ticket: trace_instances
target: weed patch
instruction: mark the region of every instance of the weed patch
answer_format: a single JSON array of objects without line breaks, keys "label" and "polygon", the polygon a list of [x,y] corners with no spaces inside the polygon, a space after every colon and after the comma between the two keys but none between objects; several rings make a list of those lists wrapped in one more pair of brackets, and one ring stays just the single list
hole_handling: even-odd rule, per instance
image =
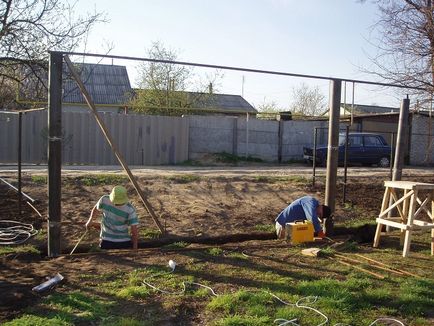
[{"label": "weed patch", "polygon": [[41,253],[37,248],[32,245],[18,245],[16,246],[0,246],[0,255],[12,254],[31,254],[40,255]]},{"label": "weed patch", "polygon": [[197,175],[185,174],[186,175],[181,175],[169,176],[165,178],[175,183],[182,184],[190,183],[199,181],[200,179],[201,181],[201,177]]},{"label": "weed patch", "polygon": [[72,178],[68,178],[64,181],[68,184],[78,184],[86,186],[109,185],[115,185],[128,183],[129,181],[128,177],[122,175],[110,174],[96,174],[94,175],[83,176]]},{"label": "weed patch", "polygon": [[44,184],[42,185],[47,184],[47,176],[33,175],[32,174],[31,179],[32,183],[39,184],[39,185]]}]

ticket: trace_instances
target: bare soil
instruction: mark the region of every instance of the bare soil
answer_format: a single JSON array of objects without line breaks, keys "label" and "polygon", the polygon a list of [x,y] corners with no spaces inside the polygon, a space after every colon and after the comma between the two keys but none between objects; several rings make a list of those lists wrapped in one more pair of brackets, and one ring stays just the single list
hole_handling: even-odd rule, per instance
[{"label": "bare soil", "polygon": [[[157,174],[135,173],[153,209],[170,236],[211,237],[249,233],[254,234],[264,233],[264,226],[273,225],[276,215],[294,199],[307,194],[317,197],[320,201],[324,201],[324,179],[320,177],[314,188],[309,180],[281,178],[281,174],[263,172],[228,174],[217,172],[211,173],[175,172]],[[21,313],[24,307],[41,298],[30,289],[59,272],[64,276],[70,286],[80,283],[79,275],[106,272],[111,269],[131,270],[154,264],[164,264],[168,259],[169,252],[161,248],[145,249],[136,252],[119,252],[67,255],[85,230],[84,225],[93,206],[100,196],[109,193],[113,185],[85,185],[82,178],[94,172],[85,171],[78,173],[71,172],[63,175],[62,192],[62,250],[65,255],[55,258],[47,258],[44,253],[40,256],[21,254],[9,254],[0,257],[0,290],[0,322],[11,319]],[[375,219],[379,212],[383,191],[383,182],[388,176],[353,176],[348,179],[346,204],[342,206],[342,179],[340,178],[337,192],[335,218],[337,223],[365,218]],[[19,220],[26,223],[31,223],[45,235],[48,199],[46,185],[32,182],[31,176],[41,174],[41,171],[27,171],[23,177],[23,191],[38,201],[34,206],[42,214],[41,218],[29,205],[23,204],[22,218],[18,216],[16,193],[0,182],[0,219]],[[145,235],[157,234],[157,229],[131,185],[126,183],[131,201],[137,209],[140,218],[141,242],[151,241]],[[268,256],[269,246],[285,246],[276,240],[254,241],[226,245],[231,246],[254,248],[257,255]],[[98,233],[92,233],[82,241],[81,251],[98,246]],[[404,179],[426,182],[434,182],[434,175],[428,175],[404,176]],[[30,239],[27,243],[46,248],[46,240],[44,236]],[[181,264],[189,259],[188,255],[170,252],[170,257],[175,257]],[[2,171],[2,178],[16,184],[15,173]],[[196,244],[188,248],[194,248],[202,245]]]}]

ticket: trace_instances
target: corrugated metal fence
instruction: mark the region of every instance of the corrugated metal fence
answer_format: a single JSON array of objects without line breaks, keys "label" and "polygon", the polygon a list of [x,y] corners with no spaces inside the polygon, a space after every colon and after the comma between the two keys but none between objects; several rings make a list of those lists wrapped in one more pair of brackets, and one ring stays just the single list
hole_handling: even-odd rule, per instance
[{"label": "corrugated metal fence", "polygon": [[[189,120],[176,117],[111,114],[102,113],[101,116],[126,162],[131,165],[153,165],[178,163],[188,159],[188,150]],[[63,145],[62,160],[64,164],[86,164],[109,165],[118,163],[94,118],[91,113],[83,113],[69,112],[62,114],[62,129]],[[48,135],[47,122],[47,111],[23,114],[22,151],[22,161],[26,163],[45,163],[47,159],[47,139]],[[1,115],[0,120],[0,163],[17,163],[18,129],[18,115]]]}]

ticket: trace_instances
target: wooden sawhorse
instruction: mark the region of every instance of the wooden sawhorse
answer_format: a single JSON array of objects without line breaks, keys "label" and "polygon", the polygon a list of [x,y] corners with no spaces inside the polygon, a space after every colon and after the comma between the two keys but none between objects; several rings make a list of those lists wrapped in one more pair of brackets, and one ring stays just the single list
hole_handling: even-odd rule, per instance
[{"label": "wooden sawhorse", "polygon": [[[403,257],[407,257],[410,251],[411,235],[414,230],[427,230],[431,229],[431,255],[434,255],[434,184],[423,183],[407,181],[385,181],[385,191],[379,216],[376,220],[377,224],[373,247],[378,247],[380,240],[382,228],[383,225],[390,226],[401,230],[401,244],[403,244]],[[431,223],[416,219],[423,210],[431,218]],[[394,208],[400,216],[387,217]],[[399,196],[397,189],[403,190],[403,195]]]}]

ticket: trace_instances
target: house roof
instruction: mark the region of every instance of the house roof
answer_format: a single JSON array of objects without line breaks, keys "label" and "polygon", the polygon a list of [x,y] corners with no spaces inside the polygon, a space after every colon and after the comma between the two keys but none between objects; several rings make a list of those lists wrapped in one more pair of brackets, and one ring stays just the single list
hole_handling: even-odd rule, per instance
[{"label": "house roof", "polygon": [[[74,65],[91,97],[95,104],[104,105],[121,105],[126,104],[135,91],[131,87],[127,71],[126,66],[83,63],[75,63]],[[186,92],[189,101],[194,108],[201,108],[219,111],[224,111],[232,113],[249,113],[256,114],[258,111],[240,95],[223,94],[192,92]],[[75,103],[82,104],[86,103],[76,83],[72,78],[66,64],[63,67],[63,90],[62,101],[65,103]],[[21,91],[22,95],[21,98],[27,100],[38,100],[47,101],[47,94],[46,87],[42,87],[38,81],[30,79],[23,84]],[[48,76],[46,71],[39,70],[40,79],[47,86]]]},{"label": "house roof", "polygon": [[[395,107],[389,107],[370,105],[354,104],[354,114],[378,114],[395,112],[399,112],[400,109]],[[341,107],[345,109],[346,111],[351,112],[352,107],[351,104],[341,104]]]},{"label": "house roof", "polygon": [[240,95],[221,94],[211,93],[213,94],[206,93],[188,92],[188,95],[192,102],[192,106],[196,108],[200,108],[220,110],[237,113],[243,112],[256,114],[258,111]]},{"label": "house roof", "polygon": [[[110,65],[83,63],[76,63],[75,66],[86,88],[95,104],[110,105],[121,105],[127,103],[129,96],[132,91],[127,71],[125,66]],[[22,84],[20,91],[20,99],[23,101],[47,101],[47,86],[42,85],[48,85],[48,74],[46,70],[40,69],[35,69],[40,79],[35,77],[26,79]],[[70,74],[68,69],[64,64],[63,71],[62,101],[65,103],[77,103],[79,104],[86,103],[75,81]]]},{"label": "house roof", "polygon": [[[94,64],[76,64],[77,69],[84,84],[95,104],[100,104],[119,105],[127,103],[132,90],[127,71],[125,66]],[[63,102],[70,103],[86,103],[75,81],[68,74],[63,83]]]}]

